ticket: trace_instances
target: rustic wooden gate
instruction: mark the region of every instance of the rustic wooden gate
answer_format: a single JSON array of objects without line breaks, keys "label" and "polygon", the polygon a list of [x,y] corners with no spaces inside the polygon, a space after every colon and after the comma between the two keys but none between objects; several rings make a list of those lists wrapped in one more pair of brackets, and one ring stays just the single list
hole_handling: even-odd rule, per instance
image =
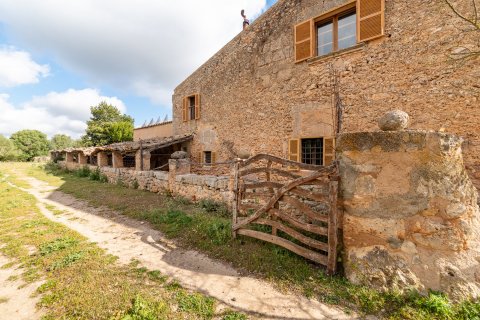
[{"label": "rustic wooden gate", "polygon": [[336,273],[337,247],[338,240],[337,209],[338,175],[336,164],[329,166],[308,165],[264,154],[260,154],[247,160],[236,163],[233,171],[234,179],[233,231],[235,237],[237,234],[255,238],[281,246],[301,256],[326,266],[328,274]]}]

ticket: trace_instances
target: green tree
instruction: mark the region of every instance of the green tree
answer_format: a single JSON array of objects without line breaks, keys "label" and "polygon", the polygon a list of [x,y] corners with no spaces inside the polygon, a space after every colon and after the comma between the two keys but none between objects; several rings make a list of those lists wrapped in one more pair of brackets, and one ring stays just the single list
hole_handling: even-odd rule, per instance
[{"label": "green tree", "polygon": [[87,121],[87,128],[86,133],[82,138],[82,144],[85,146],[98,146],[105,145],[117,142],[130,141],[133,139],[133,125],[134,121],[132,117],[121,113],[116,107],[105,102],[101,102],[98,106],[91,107],[91,117],[89,121]]},{"label": "green tree", "polygon": [[9,161],[16,160],[20,155],[20,151],[19,151],[11,140],[6,138],[2,135],[0,135],[0,161]]},{"label": "green tree", "polygon": [[75,145],[75,141],[69,136],[64,134],[56,134],[51,138],[50,143],[51,149],[55,150],[59,150],[67,148],[72,147]]},{"label": "green tree", "polygon": [[14,144],[21,152],[19,159],[26,161],[31,161],[34,157],[47,155],[50,148],[50,144],[45,134],[37,130],[22,130],[13,134],[10,138]]}]

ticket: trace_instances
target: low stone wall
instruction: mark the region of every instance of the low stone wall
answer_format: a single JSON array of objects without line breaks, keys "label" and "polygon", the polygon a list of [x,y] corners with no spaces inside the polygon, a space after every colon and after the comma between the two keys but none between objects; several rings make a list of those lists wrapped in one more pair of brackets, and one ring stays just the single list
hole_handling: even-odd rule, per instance
[{"label": "low stone wall", "polygon": [[449,134],[423,131],[398,131],[394,132],[377,132],[349,133],[341,135],[337,141],[337,152],[340,165],[341,189],[344,209],[343,228],[345,255],[344,264],[346,275],[350,281],[383,289],[396,289],[403,290],[408,288],[441,290],[454,298],[480,296],[480,224],[476,190],[466,172],[462,158],[461,139]]},{"label": "low stone wall", "polygon": [[[181,196],[194,201],[205,199],[209,199],[230,204],[233,197],[230,180],[229,176],[216,176],[189,174],[175,174],[170,172],[160,171],[138,171],[128,168],[99,167],[95,166],[87,165],[92,171],[99,168],[101,173],[107,177],[109,184],[121,183],[129,187],[137,187],[138,189],[156,192],[170,193],[176,196]],[[77,163],[62,161],[58,162],[60,166],[69,170],[76,170],[86,166]]]}]

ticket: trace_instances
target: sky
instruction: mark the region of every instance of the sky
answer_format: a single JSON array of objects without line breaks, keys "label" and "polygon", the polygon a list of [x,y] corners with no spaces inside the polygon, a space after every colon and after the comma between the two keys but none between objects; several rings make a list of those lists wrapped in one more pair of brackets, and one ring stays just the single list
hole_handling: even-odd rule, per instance
[{"label": "sky", "polygon": [[245,9],[248,19],[253,20],[267,10],[276,0],[121,0],[0,0],[0,134],[8,136],[21,129],[37,129],[51,136],[61,133],[77,138],[83,134],[90,115],[90,107],[104,101],[112,104],[133,117],[137,127],[153,119],[171,117],[171,96],[176,86],[242,30],[241,9]]}]

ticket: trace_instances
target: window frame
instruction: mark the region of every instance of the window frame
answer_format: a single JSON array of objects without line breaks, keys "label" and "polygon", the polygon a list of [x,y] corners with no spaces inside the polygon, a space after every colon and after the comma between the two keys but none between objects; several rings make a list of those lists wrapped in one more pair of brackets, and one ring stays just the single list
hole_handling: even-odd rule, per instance
[{"label": "window frame", "polygon": [[[303,137],[299,139],[299,157],[300,163],[305,163],[306,165],[306,162],[303,162],[304,158],[303,145],[303,141],[308,140],[314,140],[318,139],[322,141],[321,144],[321,151],[320,156],[321,154],[320,160],[321,158],[321,164],[318,165],[323,166],[324,166],[324,149],[325,137]],[[318,164],[312,163],[309,164],[317,165]]]},{"label": "window frame", "polygon": [[[318,17],[313,19],[314,44],[313,49],[313,56],[316,57],[326,56],[343,50],[347,50],[359,44],[358,37],[358,17],[356,17],[356,28],[355,37],[356,41],[355,45],[345,48],[338,50],[338,19],[348,15],[354,13],[358,16],[357,7],[357,1],[355,0],[344,5],[340,7],[334,9]],[[320,25],[328,23],[328,22],[332,22],[333,50],[327,54],[321,55],[318,54],[318,28]]]},{"label": "window frame", "polygon": [[[187,97],[187,105],[188,121],[197,119],[196,118],[196,110],[195,95],[192,95]],[[192,111],[194,116],[192,118]],[[193,106],[191,103],[193,100]]]},{"label": "window frame", "polygon": [[[203,161],[206,166],[211,166],[213,162],[213,152],[208,150],[209,151],[203,151]],[[210,158],[210,162],[207,162],[207,154],[209,154]]]}]

